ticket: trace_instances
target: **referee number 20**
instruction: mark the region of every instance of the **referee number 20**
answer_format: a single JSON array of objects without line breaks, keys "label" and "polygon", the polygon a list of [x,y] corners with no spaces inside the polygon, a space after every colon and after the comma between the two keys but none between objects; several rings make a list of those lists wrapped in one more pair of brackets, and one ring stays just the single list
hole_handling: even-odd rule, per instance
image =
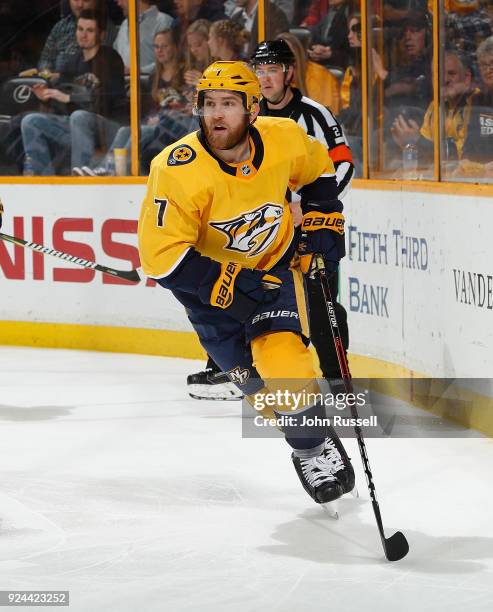
[{"label": "referee number 20", "polygon": [[167,199],[154,198],[154,203],[158,206],[157,221],[157,227],[164,227],[164,218],[166,207],[168,203]]}]

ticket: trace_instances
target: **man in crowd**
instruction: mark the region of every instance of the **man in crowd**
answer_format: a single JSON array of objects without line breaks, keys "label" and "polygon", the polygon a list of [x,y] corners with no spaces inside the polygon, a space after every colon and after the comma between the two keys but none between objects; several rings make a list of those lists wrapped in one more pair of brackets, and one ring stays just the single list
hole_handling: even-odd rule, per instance
[{"label": "man in crowd", "polygon": [[344,69],[347,65],[350,53],[350,49],[347,37],[348,25],[347,20],[351,11],[349,0],[331,0],[329,4],[329,8],[327,13],[319,23],[311,28],[312,34],[312,44],[308,50],[308,55],[311,60],[322,64],[328,67],[334,67]]},{"label": "man in crowd", "polygon": [[[257,0],[235,0],[236,4],[236,8],[231,12],[231,20],[237,22],[246,30],[250,33],[250,41],[245,50],[246,55],[250,56],[258,44],[258,4]],[[267,20],[266,27],[267,36],[274,37],[280,33],[289,30],[289,23],[285,12],[274,2],[270,0],[268,8],[269,19]]]},{"label": "man in crowd", "polygon": [[[168,14],[160,12],[155,5],[158,0],[139,0],[137,4],[139,28],[139,51],[140,73],[146,74],[150,74],[154,68],[155,60],[153,44],[156,33],[162,31],[169,30],[173,22],[173,18]],[[130,72],[130,50],[129,33],[128,10],[128,0],[115,0],[122,10],[126,17],[121,25],[114,43],[114,49],[119,53],[123,60],[126,74]]]},{"label": "man in crowd", "polygon": [[490,16],[480,5],[479,0],[445,0],[445,8],[446,12],[445,27],[446,39],[447,45],[463,52],[473,58],[480,43],[492,34],[492,25]]},{"label": "man in crowd", "polygon": [[[47,39],[41,54],[38,64],[38,71],[47,71],[51,73],[59,73],[63,70],[68,58],[78,53],[79,47],[77,43],[76,36],[77,21],[82,10],[92,10],[98,12],[103,15],[101,8],[101,3],[96,0],[69,0],[70,13],[64,17],[54,25]],[[105,33],[105,44],[111,44],[112,40],[107,40],[108,30],[108,24],[107,22]],[[114,29],[113,23],[111,28]]]},{"label": "man in crowd", "polygon": [[111,48],[100,45],[105,26],[93,11],[81,11],[77,23],[76,35],[79,51],[67,62],[59,79],[60,88],[44,85],[36,86],[34,90],[37,98],[53,112],[30,113],[22,119],[21,128],[24,150],[31,162],[34,175],[55,175],[55,162],[62,160],[71,149],[71,166],[90,165],[96,146],[108,146],[119,127],[119,123],[127,114],[123,67],[123,63],[118,53]]},{"label": "man in crowd", "polygon": [[490,175],[493,171],[493,40],[492,35],[479,45],[476,53],[480,74],[480,87],[473,97],[471,115],[463,151],[463,175],[468,175],[474,176],[473,166],[470,164],[482,164]]},{"label": "man in crowd", "polygon": [[[475,91],[472,86],[473,73],[470,65],[464,55],[457,51],[450,50],[445,53],[444,66],[444,82],[442,97],[444,108],[443,123],[444,127],[445,145],[442,149],[442,160],[451,161],[461,159],[471,113],[472,102]],[[418,163],[420,167],[428,165],[432,168],[434,151],[433,143],[434,137],[434,121],[433,102],[431,102],[426,112],[422,125],[411,119],[407,120],[400,114],[394,121],[391,130],[394,141],[403,149],[410,144],[416,145],[418,152]]]}]

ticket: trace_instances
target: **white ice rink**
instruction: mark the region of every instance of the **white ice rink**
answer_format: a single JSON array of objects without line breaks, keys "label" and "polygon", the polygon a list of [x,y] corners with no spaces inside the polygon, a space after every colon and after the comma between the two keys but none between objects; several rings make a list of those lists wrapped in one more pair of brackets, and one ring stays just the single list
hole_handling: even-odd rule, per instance
[{"label": "white ice rink", "polygon": [[281,440],[241,439],[240,402],[197,402],[186,396],[185,376],[203,363],[155,357],[0,347],[0,589],[69,590],[71,612],[224,611],[399,611],[485,612],[493,610],[493,444],[485,438],[367,440],[367,444],[387,535],[402,529],[410,542],[410,554],[394,565],[384,560],[355,440],[346,442],[356,468],[360,500],[347,496],[340,503],[340,521],[329,518],[303,491],[291,464],[289,447]]}]

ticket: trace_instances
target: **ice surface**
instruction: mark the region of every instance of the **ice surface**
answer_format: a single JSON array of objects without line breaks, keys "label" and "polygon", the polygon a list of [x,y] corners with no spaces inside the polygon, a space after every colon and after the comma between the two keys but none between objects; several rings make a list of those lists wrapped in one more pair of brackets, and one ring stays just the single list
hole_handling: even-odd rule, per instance
[{"label": "ice surface", "polygon": [[410,554],[395,565],[384,560],[355,440],[345,441],[356,467],[360,499],[346,496],[339,502],[339,521],[334,521],[305,495],[292,468],[288,446],[280,439],[241,439],[240,402],[198,402],[187,397],[185,376],[203,365],[199,362],[155,357],[4,347],[0,349],[0,589],[70,590],[70,611],[140,612],[155,611],[274,611],[331,610],[336,612],[387,611],[489,611],[493,609],[492,441],[485,439],[368,439],[367,444],[387,535],[402,529],[410,543]]}]

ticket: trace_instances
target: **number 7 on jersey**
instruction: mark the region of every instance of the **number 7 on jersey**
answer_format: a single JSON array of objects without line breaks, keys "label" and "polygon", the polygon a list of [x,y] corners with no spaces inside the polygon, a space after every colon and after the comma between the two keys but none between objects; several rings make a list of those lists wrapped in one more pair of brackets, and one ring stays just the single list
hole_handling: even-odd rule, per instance
[{"label": "number 7 on jersey", "polygon": [[164,227],[164,217],[168,200],[166,199],[154,198],[154,203],[158,206],[157,221],[157,227]]}]

